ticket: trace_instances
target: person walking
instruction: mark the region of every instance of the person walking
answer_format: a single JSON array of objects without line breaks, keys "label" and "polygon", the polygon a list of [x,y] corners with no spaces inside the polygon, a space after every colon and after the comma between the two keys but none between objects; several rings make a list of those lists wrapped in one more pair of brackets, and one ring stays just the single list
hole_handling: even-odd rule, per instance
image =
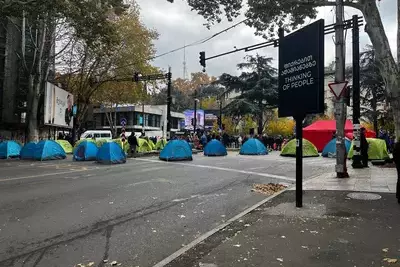
[{"label": "person walking", "polygon": [[130,146],[131,156],[136,157],[136,150],[138,145],[138,141],[134,133],[132,133],[128,138],[128,142]]},{"label": "person walking", "polygon": [[363,167],[368,168],[368,149],[369,145],[367,140],[366,138],[365,131],[365,127],[361,128],[361,136],[360,141],[361,155],[363,166]]},{"label": "person walking", "polygon": [[400,203],[400,138],[399,138],[394,146],[393,153],[393,159],[395,163],[397,171],[397,179],[396,194],[396,198],[397,198],[399,205]]}]

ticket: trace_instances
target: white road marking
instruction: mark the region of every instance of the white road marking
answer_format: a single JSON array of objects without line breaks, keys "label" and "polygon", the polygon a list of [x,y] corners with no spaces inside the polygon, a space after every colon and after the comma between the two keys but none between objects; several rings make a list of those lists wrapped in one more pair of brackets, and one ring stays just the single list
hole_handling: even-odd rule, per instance
[{"label": "white road marking", "polygon": [[165,179],[159,178],[161,179],[154,179],[143,181],[133,183],[121,186],[119,186],[119,188],[123,188],[135,186],[143,184],[158,182],[161,183],[172,183],[172,182],[166,179]]},{"label": "white road marking", "polygon": [[89,169],[73,170],[61,172],[50,173],[35,175],[20,177],[11,178],[7,179],[0,179],[0,182],[4,182],[18,180],[34,178],[49,176],[55,176],[64,174],[68,174],[78,172],[84,172],[90,170],[94,170],[98,168],[92,168],[94,169]]},{"label": "white road marking", "polygon": [[230,219],[226,222],[222,224],[202,235],[187,245],[178,250],[166,258],[154,265],[153,267],[163,267],[165,266],[174,260],[194,247],[205,240],[209,237],[216,233],[247,214],[256,209],[270,200],[288,190],[289,189],[285,189],[259,202],[252,206]]},{"label": "white road marking", "polygon": [[139,161],[144,161],[161,163],[178,165],[202,168],[219,170],[224,171],[240,173],[253,175],[260,176],[277,179],[291,181],[295,181],[295,178],[271,174],[254,172],[250,171],[240,170],[229,168],[218,167],[214,166],[204,165],[191,164],[187,163],[167,162],[157,160],[149,159],[135,159]]}]

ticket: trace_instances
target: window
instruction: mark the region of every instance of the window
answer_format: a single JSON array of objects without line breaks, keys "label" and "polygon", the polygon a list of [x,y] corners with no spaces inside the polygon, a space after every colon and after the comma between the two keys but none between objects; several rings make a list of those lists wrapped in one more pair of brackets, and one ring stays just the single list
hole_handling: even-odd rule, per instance
[{"label": "window", "polygon": [[21,123],[25,123],[26,121],[26,112],[22,112],[20,116],[20,121]]},{"label": "window", "polygon": [[100,136],[102,138],[111,138],[111,137],[109,133],[101,133]]},{"label": "window", "polygon": [[100,133],[95,133],[94,136],[95,138],[99,138],[100,137]]},{"label": "window", "polygon": [[156,121],[155,119],[155,127],[160,127],[161,125],[161,116],[157,115],[155,117]]}]

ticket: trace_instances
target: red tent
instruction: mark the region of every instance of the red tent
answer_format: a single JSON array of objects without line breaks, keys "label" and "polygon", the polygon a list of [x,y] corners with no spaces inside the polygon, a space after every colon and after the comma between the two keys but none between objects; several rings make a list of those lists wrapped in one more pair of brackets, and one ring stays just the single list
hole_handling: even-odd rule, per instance
[{"label": "red tent", "polygon": [[[303,137],[313,143],[317,147],[318,151],[322,151],[326,144],[331,140],[333,136],[336,131],[336,120],[320,120],[308,126],[303,129]],[[352,138],[353,132],[353,125],[350,120],[346,120],[345,129],[345,134],[347,138]],[[366,137],[375,137],[375,132],[367,130],[366,133]]]}]

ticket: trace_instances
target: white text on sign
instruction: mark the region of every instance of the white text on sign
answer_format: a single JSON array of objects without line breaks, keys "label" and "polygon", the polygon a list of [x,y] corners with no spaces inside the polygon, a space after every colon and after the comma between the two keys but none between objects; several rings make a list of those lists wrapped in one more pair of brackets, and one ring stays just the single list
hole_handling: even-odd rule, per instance
[{"label": "white text on sign", "polygon": [[[312,55],[299,59],[295,60],[289,63],[284,64],[284,70],[280,74],[284,79],[284,83],[282,87],[283,91],[293,88],[298,88],[311,85],[315,83],[315,79],[312,76],[312,72],[306,69],[316,67],[316,60],[314,60]],[[283,77],[288,75],[289,77]]]}]

